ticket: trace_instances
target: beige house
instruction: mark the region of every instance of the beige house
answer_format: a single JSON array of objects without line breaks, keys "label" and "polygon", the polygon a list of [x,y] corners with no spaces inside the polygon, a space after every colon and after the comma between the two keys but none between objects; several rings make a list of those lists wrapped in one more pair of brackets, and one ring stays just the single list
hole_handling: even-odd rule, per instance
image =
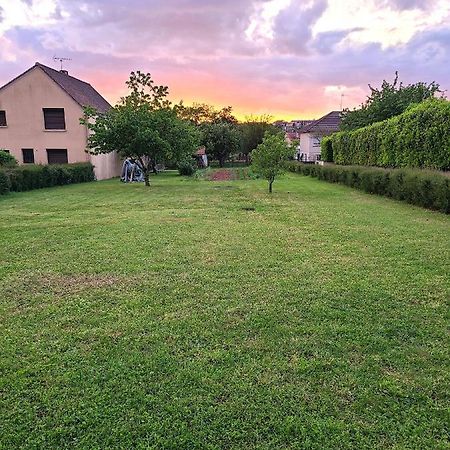
[{"label": "beige house", "polygon": [[79,123],[84,106],[91,106],[103,113],[112,106],[89,84],[71,76],[65,71],[58,71],[36,62],[35,65],[5,85],[0,88],[0,148],[7,150],[22,164],[44,164],[90,162],[94,165],[97,179],[105,179],[120,176],[121,162],[116,152],[103,155],[90,155],[86,153],[88,129]]},{"label": "beige house", "polygon": [[305,162],[314,162],[320,160],[321,148],[321,141],[323,137],[339,131],[339,128],[341,120],[341,111],[332,111],[319,119],[311,122],[298,130],[298,135],[300,143],[297,156],[300,159]]}]

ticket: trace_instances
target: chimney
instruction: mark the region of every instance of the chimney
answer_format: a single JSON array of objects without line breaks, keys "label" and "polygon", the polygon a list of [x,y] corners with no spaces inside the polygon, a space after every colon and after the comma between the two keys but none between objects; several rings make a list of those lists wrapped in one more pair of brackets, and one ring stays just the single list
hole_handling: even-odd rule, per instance
[{"label": "chimney", "polygon": [[66,70],[60,70],[60,74],[61,73],[65,75],[68,75],[68,71]]}]

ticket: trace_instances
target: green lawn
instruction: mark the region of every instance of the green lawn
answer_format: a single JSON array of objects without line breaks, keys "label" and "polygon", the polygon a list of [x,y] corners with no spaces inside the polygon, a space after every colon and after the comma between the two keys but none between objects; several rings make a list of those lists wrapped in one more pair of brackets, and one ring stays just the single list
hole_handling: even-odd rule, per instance
[{"label": "green lawn", "polygon": [[169,172],[153,178],[153,186],[125,185],[115,180],[14,194],[0,198],[0,346],[1,350],[0,439],[1,449],[32,448],[278,449],[291,448],[318,449],[408,449],[449,448],[449,403],[448,300],[450,296],[450,220],[448,216],[293,174],[275,182],[273,195],[266,194],[267,184],[259,180],[216,182],[183,179]]}]

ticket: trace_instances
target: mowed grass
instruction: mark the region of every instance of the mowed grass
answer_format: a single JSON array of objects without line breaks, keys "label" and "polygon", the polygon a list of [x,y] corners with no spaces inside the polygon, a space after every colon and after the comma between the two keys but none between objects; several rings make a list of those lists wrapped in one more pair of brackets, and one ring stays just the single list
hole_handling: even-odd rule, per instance
[{"label": "mowed grass", "polygon": [[153,178],[151,189],[139,184],[124,185],[115,180],[14,194],[0,199],[0,281],[1,325],[0,448],[291,449],[402,449],[449,448],[449,401],[448,302],[450,295],[450,219],[444,215],[297,175],[289,175],[275,182],[273,195],[266,194],[267,184],[260,180],[217,182],[189,180],[168,172]]}]

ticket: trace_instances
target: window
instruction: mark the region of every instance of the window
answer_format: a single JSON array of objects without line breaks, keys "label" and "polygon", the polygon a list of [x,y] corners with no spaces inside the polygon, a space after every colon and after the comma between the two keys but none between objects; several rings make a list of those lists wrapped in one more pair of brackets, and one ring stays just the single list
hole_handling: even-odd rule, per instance
[{"label": "window", "polygon": [[44,118],[45,130],[66,130],[64,108],[43,108]]},{"label": "window", "polygon": [[0,127],[5,127],[7,126],[6,115],[6,111],[2,110],[0,110]]},{"label": "window", "polygon": [[322,138],[321,136],[312,136],[311,139],[312,143],[312,147],[315,148],[320,148],[320,146]]},{"label": "window", "polygon": [[23,148],[22,151],[23,163],[35,164],[34,163],[34,150],[32,149],[27,149]]},{"label": "window", "polygon": [[47,154],[48,164],[67,164],[68,160],[67,149],[47,149]]}]

